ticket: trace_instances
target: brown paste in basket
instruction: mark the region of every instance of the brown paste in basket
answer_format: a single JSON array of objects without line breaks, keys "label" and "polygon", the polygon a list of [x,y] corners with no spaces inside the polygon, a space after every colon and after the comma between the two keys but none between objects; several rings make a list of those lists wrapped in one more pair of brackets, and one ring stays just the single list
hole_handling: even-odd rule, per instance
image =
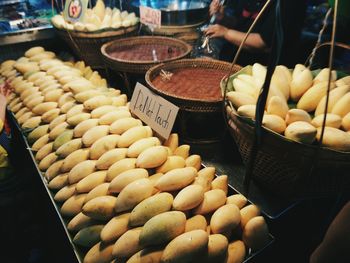
[{"label": "brown paste in basket", "polygon": [[141,44],[143,45],[125,46],[117,47],[108,54],[116,59],[122,60],[133,61],[154,61],[153,48],[155,51],[156,61],[162,61],[174,58],[180,56],[185,52],[183,50],[177,47],[167,45],[153,44]]},{"label": "brown paste in basket", "polygon": [[220,87],[220,82],[227,72],[221,70],[200,68],[185,68],[171,71],[172,75],[169,79],[166,79],[160,75],[156,76],[152,82],[155,87],[159,90],[177,97],[200,100],[211,101],[217,101],[222,99]]}]

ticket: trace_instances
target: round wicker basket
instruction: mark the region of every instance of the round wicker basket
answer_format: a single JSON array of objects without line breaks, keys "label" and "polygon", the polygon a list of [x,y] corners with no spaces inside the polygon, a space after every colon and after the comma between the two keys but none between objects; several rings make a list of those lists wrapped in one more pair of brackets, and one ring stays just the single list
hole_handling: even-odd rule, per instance
[{"label": "round wicker basket", "polygon": [[[158,64],[172,61],[187,57],[189,56],[192,50],[191,46],[183,41],[174,38],[154,36],[139,36],[125,39],[121,39],[117,41],[112,41],[105,44],[101,47],[101,51],[106,65],[112,69],[116,71],[129,73],[144,74],[152,67]],[[111,56],[110,53],[117,48],[123,47],[127,47],[147,45],[151,45],[153,44],[162,45],[179,48],[183,53],[179,56],[175,57],[161,61],[152,61],[126,60],[118,59]]]},{"label": "round wicker basket", "polygon": [[102,45],[107,42],[131,36],[135,36],[137,33],[138,25],[137,25],[126,28],[113,29],[105,30],[101,30],[94,32],[84,32],[72,31],[61,29],[56,29],[57,34],[66,42],[78,57],[86,62],[90,66],[93,68],[104,68],[105,66],[100,51]]},{"label": "round wicker basket", "polygon": [[[198,143],[206,143],[215,142],[221,139],[225,128],[225,124],[222,113],[222,99],[216,100],[206,100],[189,98],[185,96],[179,96],[171,94],[157,88],[153,83],[154,78],[160,74],[161,70],[170,71],[178,69],[190,68],[201,69],[215,69],[223,71],[224,74],[228,74],[231,68],[231,64],[223,61],[204,59],[184,59],[156,66],[147,71],[145,78],[148,86],[155,92],[165,98],[179,107],[180,109],[177,119],[177,128],[180,135],[184,140],[184,141]],[[211,77],[207,75],[198,75],[198,78],[207,79]],[[241,66],[234,66],[233,72],[240,70]],[[220,83],[218,83],[218,90],[220,87]]]}]

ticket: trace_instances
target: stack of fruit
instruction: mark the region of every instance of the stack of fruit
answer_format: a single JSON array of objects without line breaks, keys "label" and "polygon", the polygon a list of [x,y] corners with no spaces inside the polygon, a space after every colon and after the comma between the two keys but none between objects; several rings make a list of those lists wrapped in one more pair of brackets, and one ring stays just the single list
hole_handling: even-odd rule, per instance
[{"label": "stack of fruit", "polygon": [[249,249],[256,251],[264,247],[269,241],[268,228],[257,206],[248,203],[246,198],[238,193],[227,197],[229,189],[226,175],[215,177],[215,167],[201,167],[201,156],[190,153],[190,145],[179,145],[178,134],[172,134],[166,142],[154,135],[152,130],[129,112],[126,95],[121,95],[119,90],[108,88],[104,79],[80,62],[75,63],[59,61],[52,53],[36,47],[27,51],[21,59],[2,63],[0,71],[13,88],[14,93],[8,96],[9,106],[22,128],[33,129],[27,137],[39,167],[51,190],[55,192],[54,199],[60,206],[60,212],[68,221],[67,228],[74,236],[74,243],[89,249],[83,262],[178,262],[243,262]]},{"label": "stack of fruit", "polygon": [[[322,124],[323,124],[329,75],[331,75],[331,81],[328,108],[326,116],[325,131],[322,143],[325,146],[337,150],[346,152],[350,151],[350,75],[337,80],[337,73],[326,68],[319,71],[315,77],[309,69],[302,65],[297,64],[292,72],[284,66],[277,66],[273,75],[267,100],[266,109],[263,119],[263,124],[266,128],[283,135],[287,138],[302,143],[311,144],[316,140],[320,140]],[[266,75],[266,68],[259,64],[254,64],[251,69],[251,74],[238,74],[233,80],[233,85],[234,91],[227,92],[227,97],[232,105],[237,111],[238,115],[254,119],[257,99]]]},{"label": "stack of fruit", "polygon": [[51,20],[52,23],[56,28],[61,29],[73,30],[81,32],[92,32],[104,29],[116,29],[124,27],[124,28],[136,25],[139,21],[139,18],[136,17],[135,13],[129,13],[126,11],[121,11],[116,8],[105,7],[103,0],[98,0],[95,6],[91,9],[87,8],[83,21],[79,22],[71,23],[68,21],[66,21],[62,15],[55,15]]}]

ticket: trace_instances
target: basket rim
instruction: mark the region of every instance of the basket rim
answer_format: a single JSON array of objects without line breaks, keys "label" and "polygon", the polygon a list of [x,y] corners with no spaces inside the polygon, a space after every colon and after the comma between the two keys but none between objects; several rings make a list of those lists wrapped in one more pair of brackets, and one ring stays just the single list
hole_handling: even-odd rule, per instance
[{"label": "basket rim", "polygon": [[[217,65],[221,65],[225,67],[231,68],[231,64],[223,61],[211,59],[196,58],[194,59],[183,59],[171,62],[166,64],[164,63],[155,66],[149,69],[146,73],[145,78],[146,82],[151,89],[161,94],[180,100],[184,102],[188,102],[214,104],[222,103],[223,97],[219,99],[211,100],[206,100],[183,96],[178,96],[159,89],[154,86],[152,82],[153,75],[159,72],[164,67],[170,67],[179,64],[184,64],[192,67],[191,68],[206,64]],[[238,65],[234,66],[242,67]],[[218,87],[220,88],[220,82]],[[203,68],[208,68],[207,66]]]},{"label": "basket rim", "polygon": [[[118,64],[141,65],[156,65],[160,63],[170,62],[176,60],[180,59],[189,55],[192,51],[192,46],[185,42],[185,41],[170,37],[160,36],[138,36],[134,37],[128,37],[110,41],[106,43],[101,46],[101,51],[102,55],[112,63]],[[109,54],[107,51],[108,48],[114,44],[118,43],[118,46],[123,46],[123,44],[127,44],[124,46],[130,46],[130,42],[135,42],[149,40],[153,42],[166,43],[168,40],[168,43],[177,44],[176,46],[184,47],[185,52],[178,56],[160,61],[155,61],[151,60],[147,61],[118,59],[111,56]]]},{"label": "basket rim", "polygon": [[137,30],[139,23],[136,24],[128,27],[112,28],[107,28],[96,30],[97,31],[86,32],[61,28],[58,28],[54,26],[52,27],[59,32],[65,34],[69,34],[73,37],[80,38],[93,38],[91,39],[98,38],[109,37],[119,35],[123,35],[123,34]]}]

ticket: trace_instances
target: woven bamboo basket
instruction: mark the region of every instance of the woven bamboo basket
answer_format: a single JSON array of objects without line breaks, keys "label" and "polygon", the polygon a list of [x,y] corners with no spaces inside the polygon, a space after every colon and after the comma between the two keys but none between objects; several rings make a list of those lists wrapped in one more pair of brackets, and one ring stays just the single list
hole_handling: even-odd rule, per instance
[{"label": "woven bamboo basket", "polygon": [[[189,56],[192,50],[191,46],[183,41],[174,38],[155,36],[139,36],[125,39],[121,39],[117,41],[112,41],[103,45],[101,48],[101,50],[105,64],[112,69],[116,71],[121,72],[140,74],[145,74],[147,70],[156,65],[162,63],[170,62],[176,60],[184,58]],[[183,53],[179,56],[175,57],[161,61],[154,61],[126,60],[118,59],[111,56],[110,53],[116,49],[122,47],[127,47],[147,45],[153,45],[151,44],[163,45],[171,47],[175,47],[181,49]]]},{"label": "woven bamboo basket", "polygon": [[[350,190],[350,176],[348,171],[350,170],[350,153],[341,152],[326,148],[319,148],[314,145],[308,145],[289,140],[283,136],[263,127],[263,140],[261,146],[258,151],[253,170],[254,179],[265,188],[278,195],[294,197],[305,197],[322,196]],[[226,110],[229,130],[237,145],[244,163],[247,164],[249,159],[253,143],[254,133],[254,122],[237,114],[236,110],[226,103]],[[316,157],[316,163],[314,163]]]},{"label": "woven bamboo basket", "polygon": [[[326,196],[350,190],[350,152],[343,152],[317,145],[309,145],[293,141],[262,126],[262,140],[256,150],[256,156],[252,168],[252,174],[253,178],[256,182],[276,195],[289,197],[294,199]],[[236,110],[228,100],[225,100],[224,109],[229,131],[236,143],[243,160],[246,165],[251,161],[251,156],[254,148],[255,128],[255,121],[238,115]],[[326,45],[318,43],[312,55],[314,56],[318,48]],[[329,68],[331,68],[333,58],[331,55]],[[338,44],[329,42],[332,48]],[[225,91],[230,86],[225,84]],[[233,78],[241,73],[237,73]]]},{"label": "woven bamboo basket", "polygon": [[78,57],[86,62],[90,66],[93,68],[105,68],[104,63],[100,51],[102,45],[110,41],[132,36],[135,36],[137,33],[138,25],[137,25],[126,28],[115,29],[93,32],[82,32],[72,31],[61,29],[56,29],[57,34],[66,42]]},{"label": "woven bamboo basket", "polygon": [[[216,100],[206,100],[189,98],[185,96],[178,96],[164,91],[157,88],[153,83],[154,78],[160,74],[161,70],[168,71],[170,72],[179,69],[189,68],[204,69],[211,69],[222,70],[225,74],[229,72],[231,66],[229,63],[221,61],[208,59],[184,59],[156,66],[148,70],[145,77],[147,85],[156,93],[178,106],[180,109],[177,119],[177,124],[180,135],[186,142],[203,143],[208,143],[220,140],[225,125],[222,113],[222,99]],[[210,76],[204,75],[198,75],[198,78],[210,78]],[[240,66],[235,66],[233,70],[236,71],[240,70]],[[202,132],[207,132],[207,134],[203,136]],[[220,85],[218,82],[218,89]]]}]

